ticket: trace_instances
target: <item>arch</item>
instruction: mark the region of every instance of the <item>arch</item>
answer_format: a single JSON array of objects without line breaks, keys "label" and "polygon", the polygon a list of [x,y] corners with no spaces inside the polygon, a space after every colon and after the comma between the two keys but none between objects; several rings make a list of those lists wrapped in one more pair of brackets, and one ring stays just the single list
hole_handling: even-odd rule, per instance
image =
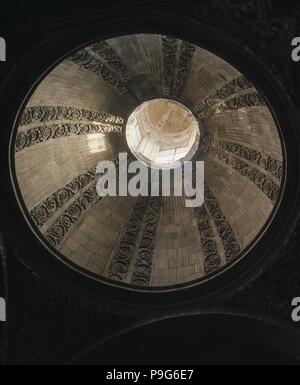
[{"label": "arch", "polygon": [[[136,324],[101,341],[95,342],[83,351],[73,356],[69,363],[74,364],[116,364],[121,363],[129,365],[134,364],[162,364],[166,365],[183,364],[195,365],[212,364],[297,364],[300,358],[299,341],[299,333],[296,329],[292,330],[281,324],[249,314],[234,312],[224,313],[217,311],[197,311],[190,313],[161,317]],[[130,350],[126,349],[130,344]]]}]

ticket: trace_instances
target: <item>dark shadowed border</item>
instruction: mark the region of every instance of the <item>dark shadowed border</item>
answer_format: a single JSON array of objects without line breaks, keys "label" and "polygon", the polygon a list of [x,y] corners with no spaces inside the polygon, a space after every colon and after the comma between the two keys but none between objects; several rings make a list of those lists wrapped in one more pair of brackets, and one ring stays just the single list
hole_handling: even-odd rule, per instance
[{"label": "dark shadowed border", "polygon": [[[274,260],[288,239],[294,227],[298,214],[299,180],[299,140],[297,136],[297,123],[292,104],[283,88],[257,59],[235,42],[216,31],[187,17],[179,17],[162,13],[151,13],[147,16],[139,16],[94,20],[90,23],[86,20],[79,26],[60,31],[43,41],[24,56],[2,86],[0,93],[0,110],[2,117],[0,148],[1,165],[0,172],[1,221],[12,240],[12,245],[25,262],[34,270],[46,279],[59,285],[65,290],[89,300],[119,309],[123,307],[135,311],[156,308],[163,308],[177,306],[196,301],[203,303],[215,301],[244,286],[261,272],[267,264]],[[224,59],[244,74],[265,98],[280,131],[285,163],[285,180],[280,203],[271,222],[259,239],[248,251],[247,255],[235,263],[229,264],[211,279],[197,281],[163,290],[131,288],[125,285],[99,281],[83,273],[79,273],[79,269],[70,268],[70,262],[64,263],[54,257],[33,233],[28,220],[24,215],[27,211],[18,197],[19,193],[14,172],[14,157],[10,150],[10,144],[14,142],[14,137],[19,116],[36,86],[55,66],[73,51],[94,41],[134,33],[153,33],[168,34],[192,42]]]}]

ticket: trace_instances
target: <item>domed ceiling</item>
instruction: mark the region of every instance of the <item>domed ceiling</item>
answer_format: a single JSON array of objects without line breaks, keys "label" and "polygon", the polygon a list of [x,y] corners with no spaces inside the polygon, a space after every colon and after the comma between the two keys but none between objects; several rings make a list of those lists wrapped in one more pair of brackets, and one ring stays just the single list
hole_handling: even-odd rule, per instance
[{"label": "domed ceiling", "polygon": [[[38,85],[28,101],[19,121],[14,148],[15,156],[15,171],[19,189],[35,233],[56,257],[94,278],[112,284],[138,288],[158,288],[165,289],[181,284],[193,284],[206,278],[211,278],[243,257],[253,242],[257,241],[270,219],[278,201],[283,175],[283,154],[279,134],[273,117],[262,95],[239,71],[219,57],[193,44],[172,37],[155,34],[137,34],[118,37],[94,43],[72,54],[53,69]],[[96,189],[97,180],[96,167],[101,160],[113,160],[117,163],[119,153],[128,151],[131,158],[170,163],[177,159],[204,160],[205,178],[204,204],[198,207],[185,207],[185,196],[98,196]]]},{"label": "domed ceiling", "polygon": [[189,160],[197,150],[200,135],[198,121],[187,108],[175,101],[160,98],[145,102],[136,109],[130,116],[126,125],[126,140],[129,147],[135,157],[145,164],[160,168],[164,165],[169,168],[175,165],[175,161],[180,161]]}]

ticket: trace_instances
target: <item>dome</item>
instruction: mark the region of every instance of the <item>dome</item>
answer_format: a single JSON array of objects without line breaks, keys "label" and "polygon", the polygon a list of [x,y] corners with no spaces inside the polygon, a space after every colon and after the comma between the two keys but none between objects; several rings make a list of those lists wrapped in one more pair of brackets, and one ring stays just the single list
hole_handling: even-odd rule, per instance
[{"label": "dome", "polygon": [[[156,34],[132,34],[95,42],[75,51],[49,72],[35,88],[22,111],[18,124],[13,151],[17,184],[32,230],[54,257],[96,280],[126,288],[164,290],[201,283],[204,279],[212,279],[245,257],[253,244],[259,240],[270,221],[279,201],[284,172],[284,158],[279,132],[271,110],[259,90],[237,69],[220,57],[199,46],[175,37]],[[204,161],[204,203],[197,207],[186,207],[184,196],[99,196],[95,188],[98,180],[97,165],[102,161],[113,161],[116,165],[120,153],[127,153],[131,160],[140,160],[149,168],[172,168],[175,161]]]},{"label": "dome", "polygon": [[183,105],[175,101],[160,98],[144,102],[134,110],[128,119],[126,126],[126,141],[132,153],[143,163],[152,167],[165,168],[173,168],[176,162],[188,160],[192,157],[198,147],[199,137],[199,125],[194,115]]}]

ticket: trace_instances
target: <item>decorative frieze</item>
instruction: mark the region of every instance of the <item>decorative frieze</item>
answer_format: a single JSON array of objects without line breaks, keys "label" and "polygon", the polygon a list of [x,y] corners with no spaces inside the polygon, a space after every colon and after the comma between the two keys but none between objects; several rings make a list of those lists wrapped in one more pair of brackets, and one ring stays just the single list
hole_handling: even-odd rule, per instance
[{"label": "decorative frieze", "polygon": [[198,119],[202,119],[210,117],[218,113],[226,112],[248,107],[252,107],[265,106],[265,102],[262,96],[256,92],[253,92],[245,94],[236,96],[227,100],[223,102],[207,108],[199,112],[196,111],[195,114],[198,118]]},{"label": "decorative frieze", "polygon": [[196,49],[194,45],[183,40],[180,45],[180,40],[172,37],[163,35],[162,37],[163,59],[163,89],[164,95],[169,96],[179,97],[187,80],[189,73],[193,56]]},{"label": "decorative frieze", "polygon": [[48,140],[63,137],[75,135],[84,135],[94,133],[103,133],[103,134],[121,131],[121,127],[117,125],[100,123],[96,124],[90,123],[76,123],[66,122],[64,123],[54,124],[47,126],[43,126],[37,127],[24,131],[23,130],[18,132],[16,137],[15,144],[15,151],[17,152],[33,145],[44,142]]},{"label": "decorative frieze", "polygon": [[175,74],[176,66],[177,39],[172,37],[163,35],[162,37],[163,69],[163,92],[165,96],[170,96],[172,91],[172,87]]},{"label": "decorative frieze", "polygon": [[96,187],[94,186],[84,191],[62,214],[47,230],[44,235],[45,238],[51,246],[56,247],[60,244],[67,234],[80,218],[86,210],[101,199],[98,195],[96,191]]},{"label": "decorative frieze", "polygon": [[222,150],[219,150],[214,148],[210,148],[209,154],[215,157],[226,165],[229,166],[240,174],[246,177],[258,187],[271,201],[274,205],[276,203],[279,193],[280,187],[270,178],[266,175],[250,165],[244,161]]},{"label": "decorative frieze", "polygon": [[232,95],[244,90],[248,89],[252,87],[251,83],[243,76],[241,76],[231,80],[224,85],[214,93],[208,97],[203,101],[196,106],[195,111],[198,114],[202,114],[206,110],[225,99]]},{"label": "decorative frieze", "polygon": [[94,57],[90,53],[86,48],[82,50],[78,51],[72,55],[67,59],[75,63],[86,70],[99,76],[108,86],[116,91],[121,94],[125,94],[128,93],[128,85],[126,81],[120,80],[116,74],[106,65]]},{"label": "decorative frieze", "polygon": [[222,112],[234,110],[247,107],[265,106],[265,102],[263,98],[259,93],[255,92],[245,94],[236,96],[230,99],[225,101],[219,106],[219,110]]},{"label": "decorative frieze", "polygon": [[123,80],[128,80],[129,78],[129,69],[122,59],[109,44],[109,43],[105,41],[101,41],[90,45],[89,48],[91,49],[97,54],[104,60],[105,60],[109,67],[115,71],[118,75],[119,77],[125,79]]},{"label": "decorative frieze", "polygon": [[30,215],[36,226],[40,228],[60,209],[76,194],[80,192],[84,188],[91,182],[95,179],[96,175],[96,168],[94,168],[79,176],[78,176],[70,182],[64,187],[59,189],[33,208],[30,212]]},{"label": "decorative frieze", "polygon": [[137,197],[137,202],[134,207],[130,218],[127,223],[121,240],[119,246],[112,259],[108,267],[106,276],[111,279],[120,281],[124,280],[127,276],[129,268],[130,263],[132,259],[142,221],[143,221],[145,210],[149,201],[149,197]]},{"label": "decorative frieze", "polygon": [[151,275],[151,270],[153,254],[155,242],[156,230],[159,219],[161,203],[161,197],[150,197],[149,202],[145,216],[144,222],[144,226],[141,238],[138,247],[138,253],[137,258],[131,280],[131,283],[138,286],[149,286]]},{"label": "decorative frieze", "polygon": [[219,235],[222,242],[223,247],[226,260],[228,262],[236,258],[241,252],[241,248],[232,228],[228,222],[221,209],[217,200],[208,188],[209,187],[205,186],[205,205],[208,210],[217,230]]},{"label": "decorative frieze", "polygon": [[32,123],[45,122],[51,122],[57,120],[74,120],[79,121],[83,120],[88,121],[95,123],[106,123],[118,125],[122,125],[125,119],[106,112],[93,111],[89,110],[65,106],[32,106],[24,109],[20,119],[20,126],[27,125]]},{"label": "decorative frieze", "polygon": [[248,161],[256,164],[280,181],[282,179],[283,167],[283,163],[279,160],[272,157],[262,152],[255,149],[250,148],[243,145],[231,142],[223,141],[219,141],[212,139],[211,143],[211,147],[229,152],[235,155]]},{"label": "decorative frieze", "polygon": [[220,266],[221,260],[218,250],[216,241],[215,240],[215,235],[212,227],[210,223],[210,218],[208,213],[204,205],[195,208],[195,215],[199,232],[204,260],[204,274],[209,274],[214,272],[218,270]]},{"label": "decorative frieze", "polygon": [[176,73],[172,89],[172,96],[179,97],[187,81],[193,57],[196,47],[192,44],[183,40],[182,42],[179,55],[178,62],[176,69]]}]

